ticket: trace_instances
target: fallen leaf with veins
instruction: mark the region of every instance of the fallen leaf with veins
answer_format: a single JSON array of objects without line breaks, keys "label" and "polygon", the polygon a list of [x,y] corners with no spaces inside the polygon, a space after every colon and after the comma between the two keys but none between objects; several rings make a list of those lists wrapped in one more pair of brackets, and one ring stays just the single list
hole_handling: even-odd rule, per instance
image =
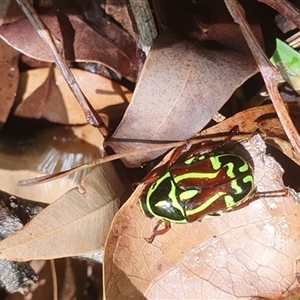
[{"label": "fallen leaf with veins", "polygon": [[[227,299],[250,299],[257,296],[275,299],[291,285],[295,278],[295,265],[299,255],[300,220],[299,222],[300,207],[291,194],[285,197],[258,199],[245,208],[228,213],[224,213],[219,217],[206,218],[201,221],[183,225],[173,225],[170,231],[164,235],[156,237],[153,244],[149,244],[142,238],[150,236],[157,221],[146,218],[140,210],[137,201],[144,187],[140,185],[131,197],[116,215],[111,227],[106,244],[104,264],[104,280],[106,299]],[[243,143],[244,147],[250,152],[255,168],[255,177],[256,185],[259,191],[274,190],[280,190],[284,187],[281,179],[283,171],[273,158],[264,154],[265,146],[261,138],[257,135],[249,141]]]},{"label": "fallen leaf with veins", "polygon": [[[155,142],[175,141],[188,139],[193,136],[210,121],[212,117],[228,99],[237,87],[256,72],[256,68],[249,54],[249,50],[241,51],[230,49],[226,52],[208,48],[200,44],[195,44],[179,39],[171,32],[165,31],[155,40],[143,68],[133,95],[132,100],[121,122],[111,138],[107,143],[117,154],[134,149],[151,147]],[[162,152],[142,152],[138,155],[129,156],[121,160],[128,166],[135,167],[162,154]],[[234,63],[230,62],[234,59]]]}]

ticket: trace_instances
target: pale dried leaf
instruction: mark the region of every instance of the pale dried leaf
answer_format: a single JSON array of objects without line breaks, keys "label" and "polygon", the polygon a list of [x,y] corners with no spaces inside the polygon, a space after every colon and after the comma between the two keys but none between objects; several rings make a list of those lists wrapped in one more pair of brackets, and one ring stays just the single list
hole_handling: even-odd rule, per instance
[{"label": "pale dried leaf", "polygon": [[[182,225],[173,225],[170,231],[164,235],[157,237],[152,244],[147,244],[143,238],[150,236],[156,220],[147,219],[140,211],[137,202],[143,187],[141,185],[117,214],[112,225],[106,244],[104,268],[106,299],[203,299],[250,299],[256,296],[276,298],[291,285],[295,277],[295,264],[299,257],[299,220],[300,208],[293,197],[258,199],[245,208],[216,217],[206,218],[200,222]],[[279,190],[283,188],[281,177],[283,172],[281,168],[272,157],[264,155],[265,146],[260,137],[256,136],[249,141],[243,144],[251,154],[255,168],[255,179],[258,190]]]},{"label": "pale dried leaf", "polygon": [[[116,112],[116,108],[119,107],[121,112],[125,110],[131,98],[132,94],[128,89],[102,76],[78,69],[71,69],[77,81],[83,92],[94,108],[96,110],[107,120],[107,118],[113,119],[117,117],[117,113],[110,113],[113,107]],[[59,90],[62,98],[67,115],[67,122],[61,122],[67,124],[85,124],[87,121],[82,109],[58,69],[54,69],[55,83]],[[41,69],[30,70],[20,74],[20,82],[17,95],[16,97],[17,101],[22,103],[39,88],[42,83],[46,80],[48,73],[48,68],[39,68]]]},{"label": "pale dried leaf", "polygon": [[85,179],[82,185],[85,190],[81,192],[77,189],[73,189],[68,192],[46,208],[31,221],[21,230],[10,236],[0,243],[1,258],[24,261],[36,259],[49,259],[70,256],[75,256],[101,250],[103,248],[107,233],[112,219],[119,206],[120,200],[124,192],[124,187],[120,181],[111,163],[93,170]]}]

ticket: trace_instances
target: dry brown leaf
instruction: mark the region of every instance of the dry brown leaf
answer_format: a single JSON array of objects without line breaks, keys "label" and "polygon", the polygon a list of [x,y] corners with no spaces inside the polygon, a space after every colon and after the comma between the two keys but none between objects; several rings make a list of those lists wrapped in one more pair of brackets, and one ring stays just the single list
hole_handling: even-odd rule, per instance
[{"label": "dry brown leaf", "polygon": [[[96,3],[92,1],[84,1],[80,2],[81,8],[85,16],[89,22],[93,24],[93,28],[96,28],[97,32],[102,35],[107,37],[117,45],[120,51],[125,53],[129,57],[135,60],[136,52],[136,41],[135,39],[136,35],[133,30],[133,25],[129,15],[128,8],[126,1],[118,0],[117,7],[122,16],[118,16],[115,14],[109,14],[116,22],[110,21],[110,17],[107,16],[104,10],[100,8],[101,3]],[[108,3],[106,0],[105,5],[107,8]],[[71,6],[74,10],[74,6],[72,3]]]},{"label": "dry brown leaf", "polygon": [[[159,142],[185,140],[191,138],[209,122],[211,118],[229,98],[236,88],[256,72],[256,65],[238,25],[234,23],[223,1],[158,1],[152,1],[155,13],[162,25],[170,29],[174,34],[167,31],[161,33],[154,43],[142,71],[131,103],[120,125],[112,137],[108,144],[118,153],[144,148],[151,148],[152,144]],[[243,5],[249,8],[246,13],[252,28],[259,41],[263,44],[263,37],[261,28],[268,21],[272,22],[272,14],[266,13],[261,4],[255,2],[243,1]],[[129,157],[123,160],[127,166],[135,167],[158,156],[162,152],[144,153],[142,150],[139,156]],[[269,25],[269,30],[264,36],[273,37],[273,32]],[[257,7],[262,9],[256,11]]]},{"label": "dry brown leaf", "polygon": [[[77,81],[85,95],[89,100],[92,106],[107,120],[107,118],[113,119],[119,116],[110,112],[113,107],[115,113],[117,107],[120,107],[119,111],[123,112],[126,108],[131,98],[132,94],[128,89],[102,76],[78,69],[71,69]],[[55,83],[60,92],[67,115],[67,119],[64,123],[62,118],[59,123],[68,124],[85,124],[87,121],[81,107],[70,90],[58,69],[54,69]],[[48,68],[39,68],[41,69],[30,70],[20,74],[20,82],[16,98],[18,102],[24,103],[36,90],[40,88],[42,82],[46,80],[48,73]],[[47,110],[51,109],[47,106]]]},{"label": "dry brown leaf", "polygon": [[[22,11],[19,6],[15,0],[7,0],[5,1],[1,1],[0,6],[0,25],[14,22],[19,19],[24,17],[24,15]],[[30,0],[30,2],[34,2],[31,0]]]},{"label": "dry brown leaf", "polygon": [[[300,225],[299,220],[300,208],[291,195],[281,198],[269,198],[256,200],[245,208],[229,213],[224,213],[219,217],[205,218],[201,223],[197,222],[183,225],[173,225],[170,231],[164,235],[156,237],[153,244],[146,243],[143,237],[149,237],[156,222],[145,217],[140,211],[137,201],[144,186],[139,186],[132,196],[116,215],[106,242],[104,268],[106,299],[194,299],[248,299],[258,296],[275,299],[291,285],[295,277],[295,266],[299,256]],[[255,179],[258,190],[279,190],[283,188],[281,167],[276,163],[272,157],[264,155],[265,146],[260,137],[256,135],[250,142],[244,142],[244,146],[251,154],[255,167]]]},{"label": "dry brown leaf", "polygon": [[[279,149],[283,153],[299,165],[300,165],[299,157],[295,154],[291,145],[279,120],[273,105],[269,104],[270,105],[265,105],[248,109],[239,113],[215,126],[202,131],[201,134],[205,135],[220,132],[227,132],[234,126],[238,124],[240,132],[253,133],[259,130],[267,143]],[[290,116],[298,130],[300,130],[300,125],[298,119],[299,111],[299,107],[298,103],[290,103],[285,104],[289,112]]]},{"label": "dry brown leaf", "polygon": [[[193,136],[210,121],[212,117],[228,99],[235,89],[257,71],[248,50],[229,49],[225,51],[215,50],[200,44],[196,45],[179,39],[171,32],[166,31],[155,40],[145,63],[131,102],[120,124],[108,144],[118,153],[134,149],[151,147],[154,142],[184,140]],[[158,153],[147,153],[141,152],[139,156],[129,157],[123,160],[128,166],[139,166],[144,162],[153,159]]]},{"label": "dry brown leaf", "polygon": [[74,127],[71,129],[64,129],[60,127],[56,127],[45,130],[35,135],[19,137],[15,137],[2,135],[0,139],[0,178],[1,176],[0,188],[8,193],[24,198],[48,203],[52,202],[72,188],[78,185],[83,177],[89,172],[86,170],[82,173],[78,173],[71,177],[62,178],[43,185],[39,185],[28,188],[17,188],[17,182],[22,179],[35,177],[44,173],[50,173],[64,169],[68,169],[74,166],[101,157],[99,147],[103,138],[97,129],[87,125],[86,126]]},{"label": "dry brown leaf", "polygon": [[3,23],[3,20],[7,12],[9,5],[11,1],[2,1],[0,4],[0,27]]},{"label": "dry brown leaf", "polygon": [[20,117],[35,118],[37,119],[44,118],[52,122],[57,123],[68,124],[67,112],[59,89],[55,83],[54,71],[53,66],[48,70],[48,75],[45,81],[31,94],[22,102],[16,107],[14,114]]},{"label": "dry brown leaf", "polygon": [[71,190],[47,207],[22,229],[1,242],[0,245],[1,258],[12,260],[26,261],[36,259],[50,259],[69,256],[76,256],[102,250],[111,221],[119,206],[120,200],[124,193],[125,189],[118,176],[112,164],[106,164],[105,166],[94,169],[85,179],[82,184],[84,191],[80,191],[76,188]]},{"label": "dry brown leaf", "polygon": [[[64,53],[67,61],[90,62],[97,62],[104,65],[132,81],[136,81],[138,70],[138,65],[134,45],[136,44],[132,38],[133,47],[129,48],[123,49],[113,41],[105,36],[102,36],[80,19],[73,15],[67,16],[60,12],[40,16],[44,23],[48,26],[51,31],[64,47]],[[9,44],[23,53],[39,60],[53,62],[53,56],[46,44],[41,39],[26,17],[12,24],[2,25],[0,28],[0,36]],[[131,51],[129,56],[127,51]],[[120,32],[123,29],[119,28]]]},{"label": "dry brown leaf", "polygon": [[7,119],[14,102],[18,84],[19,77],[18,64],[18,59],[19,53],[11,47],[7,45],[4,41],[0,40],[0,75],[1,77],[0,90],[1,107],[0,112],[0,129],[3,125]]},{"label": "dry brown leaf", "polygon": [[134,37],[136,34],[133,29],[133,25],[128,10],[128,3],[124,0],[117,0],[119,1],[112,0],[108,0],[102,4],[106,13],[114,18],[118,23],[122,25],[122,27]]},{"label": "dry brown leaf", "polygon": [[[278,300],[298,300],[300,296],[300,285],[298,281],[299,280],[295,280],[295,286],[291,289],[285,292]],[[260,300],[265,300],[266,299],[262,299]],[[261,299],[257,299],[259,300]],[[268,300],[267,298],[266,300]]]}]

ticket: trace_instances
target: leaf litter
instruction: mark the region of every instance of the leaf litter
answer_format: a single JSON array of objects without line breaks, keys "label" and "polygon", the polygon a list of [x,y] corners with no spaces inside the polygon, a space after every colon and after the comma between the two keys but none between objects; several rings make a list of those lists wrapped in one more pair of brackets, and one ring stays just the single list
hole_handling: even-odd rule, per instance
[{"label": "leaf litter", "polygon": [[[294,274],[293,268],[296,254],[300,250],[292,242],[298,240],[297,206],[292,193],[284,199],[268,199],[258,200],[242,210],[223,215],[219,218],[205,219],[199,224],[190,224],[183,226],[174,226],[168,235],[155,240],[159,245],[159,249],[156,245],[151,248],[141,243],[146,232],[152,229],[154,222],[147,219],[142,215],[135,202],[143,187],[139,187],[130,199],[118,213],[110,233],[106,250],[105,281],[108,287],[108,300],[111,295],[119,295],[120,300],[125,295],[135,295],[137,299],[146,296],[150,298],[159,295],[163,297],[170,297],[172,293],[181,299],[195,296],[197,292],[202,293],[201,297],[212,294],[219,298],[241,297],[254,296],[276,298],[282,291],[291,285]],[[261,170],[262,179],[271,181],[260,186],[268,189],[272,186],[280,185],[281,171],[275,168],[276,163],[263,154],[260,164],[265,167],[257,166],[257,171]],[[140,264],[140,257],[146,258],[146,264]],[[195,291],[191,287],[198,286],[200,291]],[[255,119],[252,124],[263,124]],[[200,244],[195,242],[194,238],[200,238]],[[119,276],[120,281],[116,282],[114,276]],[[126,289],[119,288],[126,282]],[[276,131],[273,141],[279,136]],[[125,257],[127,266],[122,265]],[[136,277],[135,270],[141,271]],[[270,280],[266,275],[274,275]],[[275,279],[281,278],[279,285]],[[283,270],[276,269],[279,264]],[[261,249],[267,249],[266,255]],[[290,152],[292,157],[293,152],[289,146]],[[52,244],[51,239],[45,241]],[[227,259],[224,265],[224,255]],[[138,158],[134,163],[139,164]],[[279,147],[283,149],[283,142]],[[122,274],[124,269],[127,275]],[[246,239],[240,240],[241,236]]]}]

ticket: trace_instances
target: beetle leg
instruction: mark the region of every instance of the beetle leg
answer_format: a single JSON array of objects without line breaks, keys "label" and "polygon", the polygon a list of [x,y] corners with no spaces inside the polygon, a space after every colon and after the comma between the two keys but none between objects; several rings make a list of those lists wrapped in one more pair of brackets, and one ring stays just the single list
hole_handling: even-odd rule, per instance
[{"label": "beetle leg", "polygon": [[[171,227],[171,223],[169,221],[165,221],[159,220],[156,225],[153,229],[153,234],[148,238],[144,238],[147,242],[151,244],[157,235],[162,235],[166,233]],[[158,229],[162,222],[164,222],[165,227],[162,229],[158,230]]]},{"label": "beetle leg", "polygon": [[[235,135],[239,132],[239,128],[236,124],[229,132],[228,135],[224,140],[220,142],[216,142],[207,144],[203,143],[199,148],[193,151],[189,152],[187,158],[207,153],[211,151],[222,147],[230,141],[234,135]],[[170,169],[181,155],[189,151],[192,145],[188,139],[185,144],[182,146],[176,148],[173,153],[168,163],[167,167]]]},{"label": "beetle leg", "polygon": [[[150,184],[156,181],[160,176],[160,168],[165,168],[168,170],[173,166],[181,155],[189,151],[192,145],[188,139],[185,144],[181,146],[176,148],[170,158],[168,164],[167,162],[167,166],[162,166],[159,168],[157,168],[153,171],[146,175],[142,181],[142,182],[146,184]],[[195,150],[190,152],[187,158],[206,153],[224,146],[233,136],[239,132],[239,128],[236,124],[229,132],[229,135],[224,140],[220,142],[216,142],[213,144],[209,144],[207,145],[203,144],[200,149]],[[139,182],[134,184],[133,183],[132,187],[135,188],[141,183]]]},{"label": "beetle leg", "polygon": [[273,197],[284,197],[288,195],[289,194],[289,190],[288,188],[284,188],[286,189],[272,191],[260,192],[256,192],[256,194],[254,196],[258,197],[256,198],[261,198],[266,197],[264,198]]},{"label": "beetle leg", "polygon": [[166,172],[165,165],[158,167],[151,171],[139,182],[134,183],[132,184],[132,188],[135,189],[138,185],[142,183],[148,185],[148,184],[152,184],[154,182],[158,179],[159,179],[161,173],[162,173]]},{"label": "beetle leg", "polygon": [[251,196],[243,203],[235,208],[235,210],[242,208],[246,206],[250,203],[261,198],[280,197],[284,197],[288,195],[289,194],[289,190],[287,189],[283,189],[281,190],[269,191],[263,192],[259,192],[257,191]]},{"label": "beetle leg", "polygon": [[[258,192],[256,191],[245,201],[239,205],[233,208],[235,211],[243,208],[247,206],[252,202],[259,199],[260,198],[280,197],[284,197],[288,195],[289,191],[288,189],[284,189],[280,190],[274,191]],[[231,210],[227,211],[230,212],[230,211]]]},{"label": "beetle leg", "polygon": [[182,154],[189,151],[191,147],[191,145],[190,140],[187,140],[184,145],[177,147],[172,154],[167,165],[168,169],[173,165]]},{"label": "beetle leg", "polygon": [[191,157],[207,153],[222,147],[228,143],[232,138],[235,135],[239,133],[239,128],[237,125],[233,127],[232,128],[228,133],[228,135],[224,140],[220,141],[216,141],[212,143],[208,144],[204,144],[200,147],[202,148],[195,149],[194,151],[191,151],[187,157],[187,158],[191,158]]}]

